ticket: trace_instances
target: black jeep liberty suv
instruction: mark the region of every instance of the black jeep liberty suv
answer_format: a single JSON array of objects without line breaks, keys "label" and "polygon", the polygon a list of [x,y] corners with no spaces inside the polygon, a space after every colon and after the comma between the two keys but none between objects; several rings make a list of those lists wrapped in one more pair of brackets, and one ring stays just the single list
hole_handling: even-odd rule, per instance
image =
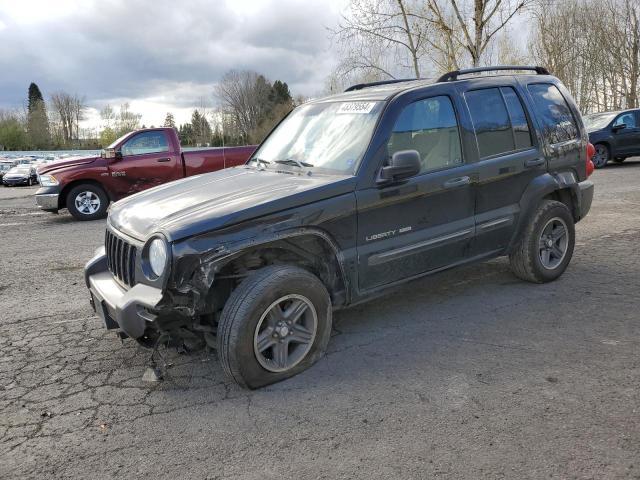
[{"label": "black jeep liberty suv", "polygon": [[215,347],[226,375],[242,386],[255,388],[285,379],[307,369],[324,354],[330,336],[333,310],[358,302],[391,286],[460,265],[507,255],[516,277],[532,282],[551,282],[560,276],[570,263],[575,243],[574,225],[589,212],[593,196],[591,147],[578,109],[565,87],[542,67],[503,66],[450,72],[436,80],[391,81],[351,86],[346,92],[309,102],[293,110],[260,145],[246,165],[188,178],[153,188],[114,203],[108,216],[105,243],[85,268],[85,276],[94,309],[107,326],[151,348],[167,343],[191,349]]}]

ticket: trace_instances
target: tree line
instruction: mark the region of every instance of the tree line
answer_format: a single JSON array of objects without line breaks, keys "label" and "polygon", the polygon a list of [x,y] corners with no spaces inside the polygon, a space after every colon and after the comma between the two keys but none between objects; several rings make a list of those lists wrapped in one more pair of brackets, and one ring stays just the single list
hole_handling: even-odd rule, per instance
[{"label": "tree line", "polygon": [[[546,67],[563,81],[575,98],[583,113],[638,107],[640,91],[640,4],[637,0],[350,0],[348,12],[330,32],[340,61],[327,80],[326,90],[330,93],[340,91],[350,84],[396,78],[434,77],[451,70],[493,64],[538,64]],[[526,25],[530,38],[523,39],[519,31]]]},{"label": "tree line", "polygon": [[85,98],[78,95],[72,95],[65,92],[56,92],[51,95],[48,107],[39,88],[35,83],[31,83],[28,88],[26,108],[22,111],[18,110],[0,110],[0,145],[9,150],[39,150],[69,148],[78,148],[83,146],[80,133],[80,122],[84,119],[86,108]]},{"label": "tree line", "polygon": [[[183,146],[211,146],[257,144],[296,104],[287,83],[280,80],[270,81],[265,76],[253,71],[232,71],[227,72],[216,86],[213,93],[217,104],[216,108],[207,108],[203,99],[201,105],[193,110],[190,121],[178,125],[172,112],[167,113],[162,126],[175,128]],[[27,105],[24,111],[0,111],[0,143],[6,150],[38,150],[84,148],[96,149],[105,147],[127,132],[148,127],[141,124],[142,115],[132,110],[129,102],[116,107],[107,105],[100,110],[101,124],[99,128],[81,128],[80,123],[86,117],[87,107],[85,97],[59,92],[52,94],[47,103],[36,83],[32,83],[28,88]],[[304,101],[298,97],[297,103]]]}]

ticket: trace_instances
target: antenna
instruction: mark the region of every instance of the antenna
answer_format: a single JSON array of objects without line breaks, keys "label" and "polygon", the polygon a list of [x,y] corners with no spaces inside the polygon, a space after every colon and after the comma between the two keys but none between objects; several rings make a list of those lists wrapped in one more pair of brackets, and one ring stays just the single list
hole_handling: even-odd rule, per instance
[{"label": "antenna", "polygon": [[226,168],[226,164],[225,147],[225,142],[224,125],[224,121],[223,118],[221,122],[222,142],[223,164],[223,168]]}]

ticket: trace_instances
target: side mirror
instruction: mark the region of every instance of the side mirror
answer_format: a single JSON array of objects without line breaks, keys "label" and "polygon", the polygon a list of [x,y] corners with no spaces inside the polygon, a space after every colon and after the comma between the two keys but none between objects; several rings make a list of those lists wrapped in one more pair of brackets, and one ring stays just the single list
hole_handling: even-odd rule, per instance
[{"label": "side mirror", "polygon": [[421,171],[421,158],[419,152],[415,150],[402,150],[394,153],[392,157],[389,165],[382,168],[379,173],[378,179],[378,183],[382,184],[395,182],[415,176]]},{"label": "side mirror", "polygon": [[621,124],[617,124],[612,127],[612,130],[618,132],[616,131],[622,130],[627,128],[627,125],[624,123],[619,123]]},{"label": "side mirror", "polygon": [[102,158],[108,159],[112,159],[117,160],[122,159],[122,152],[118,149],[110,148],[103,149],[103,150],[101,154]]}]

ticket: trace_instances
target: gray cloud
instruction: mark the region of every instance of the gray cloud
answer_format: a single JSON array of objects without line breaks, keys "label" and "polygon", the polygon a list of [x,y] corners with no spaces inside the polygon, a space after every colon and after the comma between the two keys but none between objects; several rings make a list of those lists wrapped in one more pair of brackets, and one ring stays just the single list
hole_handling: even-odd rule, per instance
[{"label": "gray cloud", "polygon": [[206,94],[210,96],[215,83],[228,69],[254,69],[270,78],[288,82],[293,92],[312,96],[319,91],[333,63],[325,27],[336,22],[336,15],[323,0],[266,0],[251,8],[251,13],[236,12],[225,2],[201,0],[170,1],[115,0],[108,2],[87,2],[71,14],[52,20],[23,25],[0,13],[0,55],[0,107],[22,106],[29,82],[36,81],[46,97],[57,89],[85,95],[90,105],[98,108],[108,102],[131,99],[154,98],[170,106],[181,107],[193,106],[196,99]]}]

